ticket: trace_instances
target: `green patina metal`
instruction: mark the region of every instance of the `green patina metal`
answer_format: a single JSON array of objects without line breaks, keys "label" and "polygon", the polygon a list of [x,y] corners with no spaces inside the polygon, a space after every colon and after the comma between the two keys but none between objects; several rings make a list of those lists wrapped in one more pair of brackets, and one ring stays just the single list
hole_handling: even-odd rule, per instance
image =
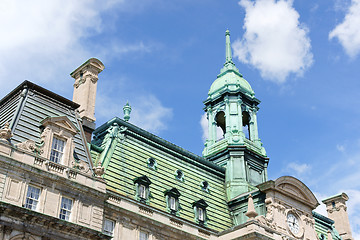
[{"label": "green patina metal", "polygon": [[331,235],[333,240],[342,240],[342,239],[337,231],[334,226],[334,221],[318,213],[313,211],[312,213],[315,220],[315,230],[320,240],[328,240],[328,231],[330,231]]},{"label": "green patina metal", "polygon": [[[151,181],[149,188],[149,197],[143,202],[146,204],[157,209],[194,223],[200,224],[196,219],[193,204],[201,199],[205,199],[207,205],[206,212],[208,219],[205,226],[217,231],[222,231],[232,226],[232,221],[229,210],[227,205],[226,196],[224,189],[225,169],[160,138],[135,126],[128,122],[118,118],[114,118],[98,128],[94,133],[94,139],[92,144],[99,147],[92,147],[92,155],[97,159],[93,159],[96,165],[100,160],[106,171],[103,176],[107,183],[107,187],[108,191],[139,201],[137,183],[134,183],[134,179],[145,176]],[[176,212],[169,211],[168,192],[173,189],[176,189],[174,196],[178,198],[178,208]],[[205,191],[203,188],[203,181],[206,181],[211,191]],[[184,181],[179,180],[177,170],[181,170]],[[151,165],[149,159],[153,159],[155,161]]]},{"label": "green patina metal", "polygon": [[[259,100],[255,98],[255,94],[250,85],[242,76],[232,60],[230,34],[228,29],[225,34],[226,38],[225,45],[226,55],[224,65],[217,78],[212,85],[208,94],[208,98],[204,101],[206,114],[208,119],[208,138],[206,141],[203,156],[208,160],[226,168],[226,177],[225,182],[227,199],[230,200],[244,193],[254,190],[255,186],[263,182],[267,181],[267,170],[268,160],[266,152],[258,135],[257,115]],[[222,128],[223,136],[217,136],[217,127]]]}]

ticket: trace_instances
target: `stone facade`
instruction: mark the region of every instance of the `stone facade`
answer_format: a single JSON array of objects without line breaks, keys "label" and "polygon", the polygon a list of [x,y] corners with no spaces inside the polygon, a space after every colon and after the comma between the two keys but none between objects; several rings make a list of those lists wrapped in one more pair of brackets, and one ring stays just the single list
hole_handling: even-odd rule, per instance
[{"label": "stone facade", "polygon": [[[118,240],[199,239],[219,240],[260,239],[278,240],[293,239],[311,240],[318,239],[352,239],[346,208],[347,195],[343,194],[324,200],[328,210],[329,218],[312,211],[320,204],[307,186],[296,178],[287,176],[268,181],[267,170],[269,160],[260,140],[256,117],[260,103],[250,85],[239,72],[231,58],[230,33],[226,31],[226,61],[217,78],[211,86],[208,97],[204,102],[209,124],[209,134],[202,157],[185,150],[132,124],[129,120],[132,107],[127,103],[124,109],[125,115],[124,120],[116,117],[95,129],[94,107],[98,74],[105,68],[99,60],[92,58],[75,70],[71,75],[75,80],[73,102],[28,81],[24,82],[0,101],[0,239],[12,240],[25,239],[38,240],[43,239],[114,239]],[[223,139],[218,139],[214,130],[218,125],[223,131]]]}]

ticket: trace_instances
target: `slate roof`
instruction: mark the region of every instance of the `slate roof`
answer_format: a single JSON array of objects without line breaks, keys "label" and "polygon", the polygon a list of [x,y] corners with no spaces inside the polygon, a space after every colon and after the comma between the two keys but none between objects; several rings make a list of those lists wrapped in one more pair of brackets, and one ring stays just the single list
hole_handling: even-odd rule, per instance
[{"label": "slate roof", "polygon": [[[51,117],[64,116],[68,117],[71,121],[78,129],[82,129],[81,122],[77,117],[76,110],[79,106],[78,104],[26,80],[17,87],[2,99],[0,101],[0,128],[8,121],[13,134],[11,141],[14,145],[15,144],[31,139],[40,144],[40,137],[41,131],[40,126],[40,122],[47,117]],[[84,138],[82,138],[81,131],[75,135],[74,140],[75,148],[74,157],[89,163],[90,169],[92,165],[89,157],[87,157],[86,148],[87,146]]]},{"label": "slate roof", "polygon": [[[221,231],[232,227],[232,223],[226,199],[224,185],[225,173],[225,169],[208,161],[203,158],[181,148],[127,122],[118,118],[114,118],[95,130],[93,144],[99,147],[96,149],[92,147],[92,153],[94,164],[97,164],[100,160],[105,170],[104,178],[107,183],[107,189],[112,192],[122,195],[131,199],[135,199],[136,191],[134,183],[134,179],[145,175],[151,182],[150,189],[151,197],[148,203],[150,206],[167,212],[165,197],[165,192],[173,188],[177,189],[181,195],[179,201],[181,208],[179,213],[179,217],[190,222],[196,222],[194,212],[193,203],[202,199],[208,204],[207,211],[207,227],[217,231]],[[146,161],[150,158],[155,159],[157,165],[155,169],[149,167]],[[176,179],[176,172],[178,169],[182,171],[184,175],[183,181]],[[209,185],[208,193],[201,188],[202,181],[207,181]]]}]

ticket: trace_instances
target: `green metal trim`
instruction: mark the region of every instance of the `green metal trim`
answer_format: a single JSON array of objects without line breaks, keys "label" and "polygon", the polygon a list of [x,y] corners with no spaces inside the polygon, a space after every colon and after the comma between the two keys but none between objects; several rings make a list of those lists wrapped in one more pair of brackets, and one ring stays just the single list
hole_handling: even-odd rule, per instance
[{"label": "green metal trim", "polygon": [[[188,162],[195,164],[200,167],[204,168],[205,166],[211,169],[215,174],[219,176],[224,177],[225,172],[225,168],[219,166],[204,159],[204,158],[190,152],[176,145],[165,140],[142,129],[136,126],[117,117],[113,118],[96,129],[93,134],[96,136],[98,135],[99,137],[106,133],[106,131],[109,127],[115,123],[128,128],[126,133],[137,138],[136,134],[140,135],[148,140],[150,145],[152,141],[153,142],[165,147],[164,151],[168,151],[167,149],[174,151],[179,154],[178,158],[179,157]],[[186,157],[187,157],[194,161],[190,161]]]}]

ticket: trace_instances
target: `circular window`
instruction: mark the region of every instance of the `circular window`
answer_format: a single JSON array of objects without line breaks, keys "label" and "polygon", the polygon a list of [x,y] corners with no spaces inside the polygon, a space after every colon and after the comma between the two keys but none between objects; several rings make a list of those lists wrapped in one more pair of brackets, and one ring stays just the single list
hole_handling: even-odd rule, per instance
[{"label": "circular window", "polygon": [[179,170],[176,170],[175,176],[177,177],[175,178],[181,181],[183,181],[184,175],[182,171],[178,169]]},{"label": "circular window", "polygon": [[156,161],[154,158],[151,157],[147,159],[147,166],[152,169],[156,170],[156,164],[157,166]]}]

